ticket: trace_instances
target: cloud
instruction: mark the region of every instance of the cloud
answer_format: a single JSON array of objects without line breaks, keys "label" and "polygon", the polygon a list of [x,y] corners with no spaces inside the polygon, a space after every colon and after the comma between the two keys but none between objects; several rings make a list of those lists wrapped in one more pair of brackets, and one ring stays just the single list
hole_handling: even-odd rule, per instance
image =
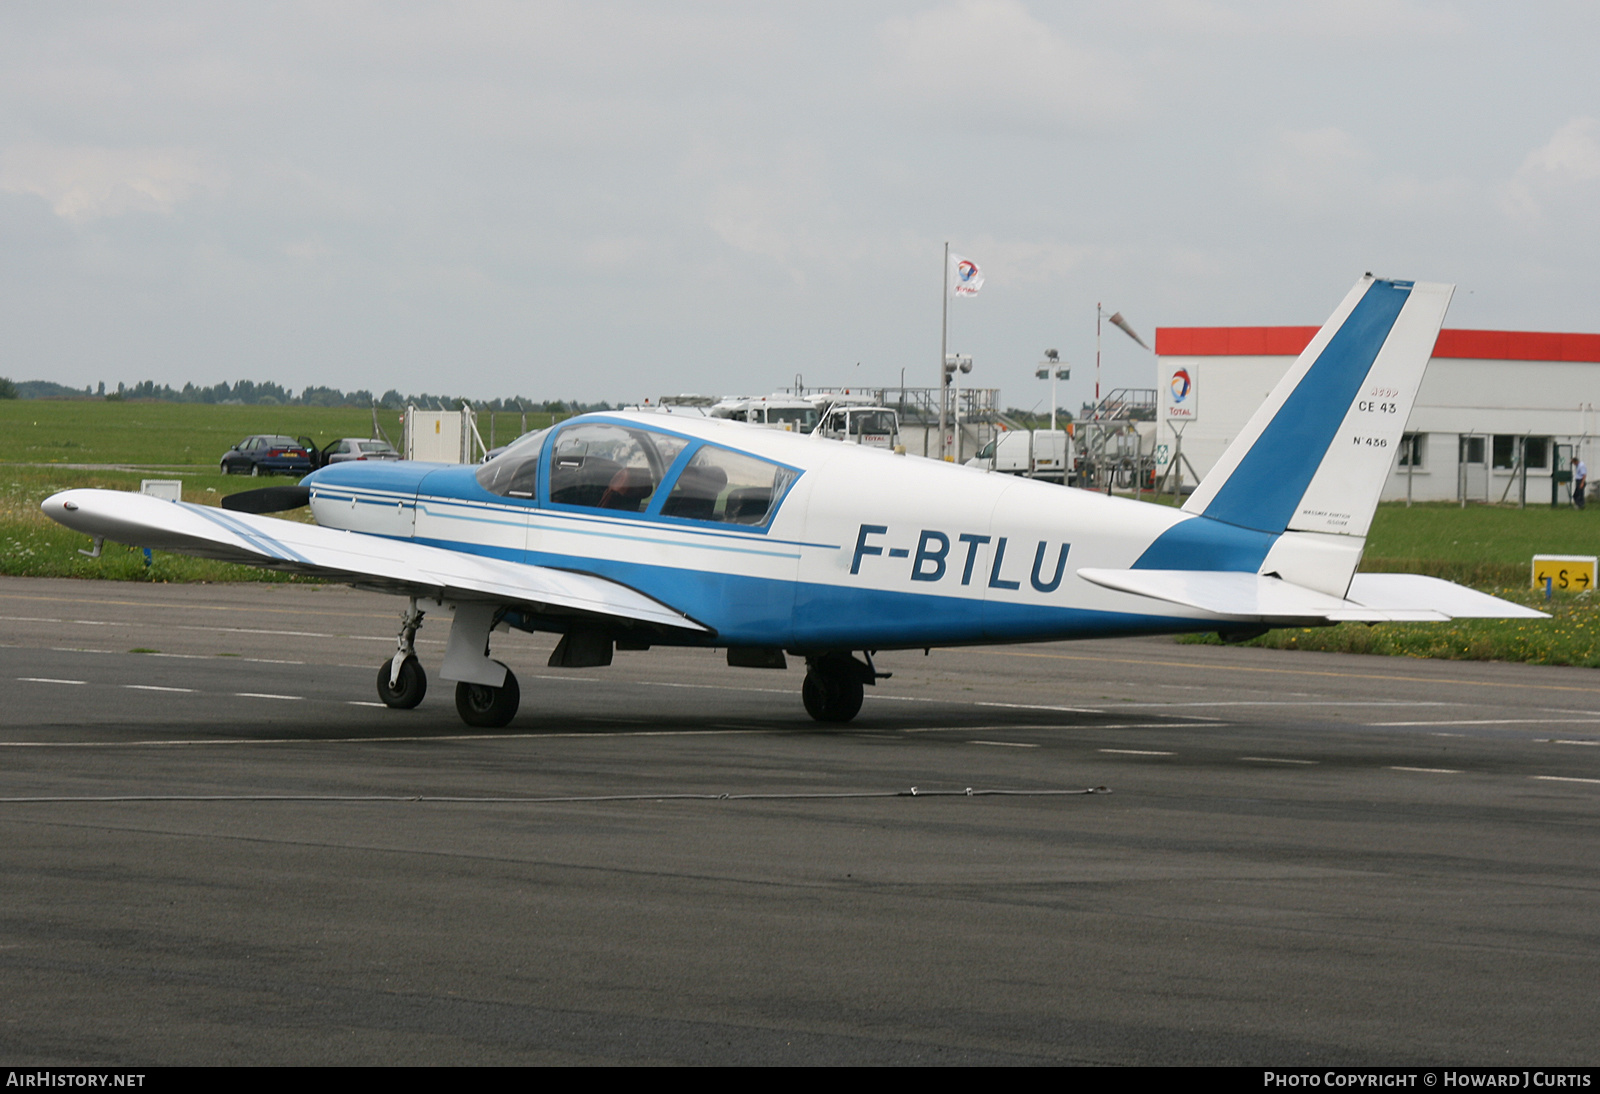
[{"label": "cloud", "polygon": [[335,256],[337,251],[319,238],[314,236],[286,243],[282,248],[282,252],[288,257],[308,262],[320,262]]},{"label": "cloud", "polygon": [[1350,39],[1394,45],[1404,41],[1426,40],[1463,33],[1468,27],[1467,22],[1453,6],[1445,4],[1413,3],[1400,0],[1324,0],[1315,4],[1283,5],[1273,3],[1257,8],[1256,15],[1275,31],[1317,39]]},{"label": "cloud", "polygon": [[1283,131],[1256,166],[1257,184],[1263,195],[1295,214],[1317,216],[1340,210],[1359,210],[1367,213],[1448,214],[1462,213],[1482,196],[1482,188],[1455,177],[1423,178],[1406,172],[1385,171],[1370,150],[1349,132],[1337,127]]},{"label": "cloud", "polygon": [[1391,47],[1460,34],[1468,30],[1468,23],[1454,6],[1405,0],[1323,0],[1309,4],[1284,4],[1277,0],[1157,0],[1132,7],[1126,15],[1132,24],[1149,33],[1256,39],[1344,40]]},{"label": "cloud", "polygon": [[1502,192],[1502,206],[1509,215],[1524,220],[1540,219],[1554,208],[1579,205],[1591,208],[1600,197],[1600,119],[1581,117],[1570,121],[1557,130],[1547,143],[1531,152]]},{"label": "cloud", "polygon": [[792,283],[802,287],[815,267],[848,261],[870,245],[840,224],[840,213],[831,183],[827,153],[814,140],[792,139],[762,150],[728,149],[702,141],[684,158],[682,172],[702,192],[703,223],[722,244],[734,252],[763,259],[783,269]]},{"label": "cloud", "polygon": [[129,149],[77,146],[15,145],[0,152],[0,191],[38,196],[47,201],[57,216],[76,224],[134,212],[172,213],[177,205],[200,193],[224,186],[227,176],[200,153],[185,149],[141,148]]},{"label": "cloud", "polygon": [[1264,194],[1284,204],[1303,211],[1311,211],[1331,205],[1363,183],[1369,171],[1370,154],[1351,134],[1337,127],[1282,132],[1259,168],[1259,182]]},{"label": "cloud", "polygon": [[1096,129],[1115,125],[1136,111],[1138,96],[1134,80],[1118,57],[1068,41],[1014,0],[961,0],[961,2],[886,23],[882,30],[885,58],[878,83],[891,97],[966,125],[1023,130]]},{"label": "cloud", "polygon": [[598,270],[627,270],[635,268],[643,261],[652,249],[652,241],[644,235],[608,235],[596,237],[583,242],[579,250],[580,260],[586,268]]}]

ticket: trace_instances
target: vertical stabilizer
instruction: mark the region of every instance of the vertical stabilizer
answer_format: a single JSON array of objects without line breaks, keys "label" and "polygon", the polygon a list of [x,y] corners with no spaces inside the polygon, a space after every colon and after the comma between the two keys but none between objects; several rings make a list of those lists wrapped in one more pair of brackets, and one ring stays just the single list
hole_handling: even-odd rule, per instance
[{"label": "vertical stabilizer", "polygon": [[1453,285],[1377,279],[1368,274],[1356,285],[1185,504],[1185,511],[1256,531],[1274,534],[1290,531],[1364,538],[1394,458],[1453,291]]}]

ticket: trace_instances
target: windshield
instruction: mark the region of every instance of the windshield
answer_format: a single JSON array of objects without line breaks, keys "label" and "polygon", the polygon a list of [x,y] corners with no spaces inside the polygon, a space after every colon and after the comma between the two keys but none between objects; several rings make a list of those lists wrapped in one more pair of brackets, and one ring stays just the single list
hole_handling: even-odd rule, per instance
[{"label": "windshield", "polygon": [[813,406],[802,408],[771,408],[768,412],[768,424],[779,423],[786,423],[796,425],[801,432],[810,432],[815,425],[818,418],[818,412]]},{"label": "windshield", "polygon": [[521,436],[499,454],[481,466],[476,473],[477,480],[486,490],[505,496],[532,498],[536,495],[539,455],[549,428]]},{"label": "windshield", "polygon": [[889,434],[894,432],[894,416],[891,411],[879,410],[851,414],[851,423],[850,432],[855,435],[864,434]]}]

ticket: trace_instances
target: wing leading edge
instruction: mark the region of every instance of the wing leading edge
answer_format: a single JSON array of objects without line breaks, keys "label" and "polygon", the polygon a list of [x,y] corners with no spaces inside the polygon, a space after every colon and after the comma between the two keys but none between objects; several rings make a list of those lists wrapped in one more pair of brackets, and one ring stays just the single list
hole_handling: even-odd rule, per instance
[{"label": "wing leading edge", "polygon": [[52,495],[41,504],[45,514],[77,532],[126,544],[316,576],[379,591],[441,599],[493,602],[538,614],[598,616],[707,635],[708,627],[631,588],[601,577],[461,553],[413,543],[117,491],[77,488]]}]

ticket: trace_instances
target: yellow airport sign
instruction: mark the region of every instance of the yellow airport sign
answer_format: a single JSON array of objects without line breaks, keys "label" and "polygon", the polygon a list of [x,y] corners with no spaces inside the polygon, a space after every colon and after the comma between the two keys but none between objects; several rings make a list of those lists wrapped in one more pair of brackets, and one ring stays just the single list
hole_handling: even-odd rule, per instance
[{"label": "yellow airport sign", "polygon": [[1549,555],[1534,555],[1532,569],[1532,583],[1537,588],[1544,588],[1548,579],[1553,590],[1586,591],[1595,587],[1597,575],[1597,556]]}]

